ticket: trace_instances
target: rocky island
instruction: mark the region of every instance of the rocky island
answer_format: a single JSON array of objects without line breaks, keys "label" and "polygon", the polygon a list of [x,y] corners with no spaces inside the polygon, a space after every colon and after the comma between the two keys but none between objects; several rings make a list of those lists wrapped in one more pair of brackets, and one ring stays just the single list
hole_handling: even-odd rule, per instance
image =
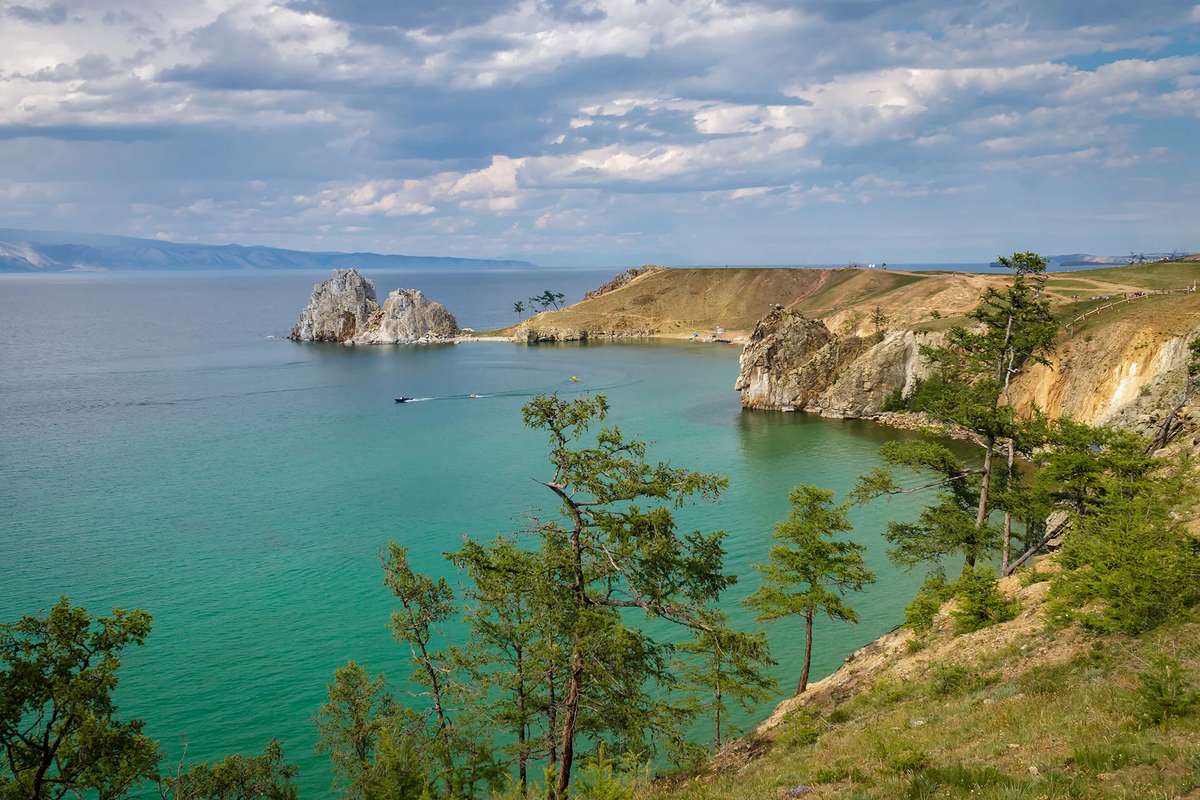
[{"label": "rocky island", "polygon": [[309,303],[301,312],[288,338],[297,341],[324,341],[348,344],[400,344],[453,342],[461,332],[455,318],[443,305],[429,300],[418,290],[401,288],[391,292],[382,305],[378,303],[373,280],[362,277],[356,269],[334,270],[332,278],[315,286]]}]

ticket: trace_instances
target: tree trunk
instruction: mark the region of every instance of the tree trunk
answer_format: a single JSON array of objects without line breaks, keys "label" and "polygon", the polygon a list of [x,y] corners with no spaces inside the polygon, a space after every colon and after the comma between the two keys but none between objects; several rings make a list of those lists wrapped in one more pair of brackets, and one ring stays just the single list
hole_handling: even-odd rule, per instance
[{"label": "tree trunk", "polygon": [[716,703],[714,716],[715,726],[715,747],[718,751],[721,747],[721,724],[720,720],[721,704],[721,694],[719,684],[715,695]]},{"label": "tree trunk", "polygon": [[811,609],[805,616],[805,631],[806,637],[804,661],[800,680],[796,694],[797,696],[801,694],[806,690],[809,678],[813,636],[813,618],[814,614]]},{"label": "tree trunk", "polygon": [[[995,446],[995,436],[989,435],[986,447],[980,491],[980,497],[976,522],[976,530],[981,532],[986,521],[992,470],[993,454]],[[967,551],[964,571],[975,566],[977,556],[978,538]]]},{"label": "tree trunk", "polygon": [[[567,800],[573,757],[573,747],[578,711],[580,705],[584,667],[584,658],[578,630],[572,638],[572,659],[565,703],[564,721],[561,740],[561,763],[554,800]],[[570,503],[570,507],[575,525],[571,535],[572,563],[574,573],[573,588],[578,606],[581,610],[587,603],[585,580],[582,565],[582,546],[581,537],[583,526],[581,515],[577,507]]]},{"label": "tree trunk", "polygon": [[584,668],[583,654],[577,637],[573,648],[572,665],[565,705],[565,712],[561,743],[562,761],[558,776],[555,800],[567,800],[570,775],[573,762],[573,744],[577,714],[580,703],[581,686]]},{"label": "tree trunk", "polygon": [[553,662],[551,662],[548,677],[548,700],[546,736],[548,743],[548,766],[552,769],[557,765],[557,750],[554,732],[557,728],[557,709],[555,691],[555,679]]},{"label": "tree trunk", "polygon": [[[522,796],[526,795],[527,783],[527,764],[528,756],[526,746],[527,739],[526,702],[526,695],[523,677],[523,669],[519,668],[517,689],[518,695],[518,759],[519,777]],[[518,663],[521,663],[521,651],[518,647]]]},{"label": "tree trunk", "polygon": [[[1010,559],[1012,520],[1011,511],[1007,510],[1004,513],[1004,527],[1001,575],[1006,574]],[[1007,449],[1007,461],[1009,473],[1008,479],[1011,483],[1015,454],[1015,446],[1013,440],[1010,438]]]}]

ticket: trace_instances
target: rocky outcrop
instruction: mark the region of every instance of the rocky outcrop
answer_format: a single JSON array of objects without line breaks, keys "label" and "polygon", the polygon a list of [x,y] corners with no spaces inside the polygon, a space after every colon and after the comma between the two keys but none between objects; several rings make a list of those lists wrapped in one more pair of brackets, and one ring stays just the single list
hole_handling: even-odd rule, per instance
[{"label": "rocky outcrop", "polygon": [[363,277],[354,269],[334,271],[332,278],[315,286],[309,304],[300,314],[296,324],[288,338],[298,341],[332,341],[350,344],[387,344],[452,341],[460,330],[454,317],[443,305],[428,300],[419,290],[397,289],[390,294],[382,307],[378,305],[373,281]]},{"label": "rocky outcrop", "polygon": [[776,309],[758,322],[741,356],[739,376],[734,388],[742,393],[743,407],[773,410],[793,410],[805,407],[831,383],[828,364],[839,340],[824,324],[787,309]]},{"label": "rocky outcrop", "polygon": [[927,374],[918,350],[921,344],[931,342],[931,335],[908,332],[887,334],[877,342],[874,337],[836,336],[820,321],[811,320],[790,309],[777,309],[759,321],[741,356],[740,371],[735,388],[742,393],[743,407],[772,410],[807,410],[833,417],[853,417],[872,416],[881,411],[888,395],[899,387],[907,396]]},{"label": "rocky outcrop", "polygon": [[298,341],[324,341],[347,342],[353,339],[357,332],[366,328],[368,322],[379,310],[373,281],[362,277],[355,269],[334,270],[332,278],[315,285],[309,304],[301,313],[288,338]]},{"label": "rocky outcrop", "polygon": [[446,341],[453,340],[460,332],[454,316],[441,304],[428,300],[420,291],[409,289],[397,289],[390,294],[382,306],[369,320],[365,329],[354,336],[355,344],[399,344]]},{"label": "rocky outcrop", "polygon": [[584,300],[588,300],[596,298],[620,288],[641,275],[664,269],[664,267],[657,265],[645,265],[641,267],[628,269],[611,280],[603,284],[596,289],[585,293]]}]

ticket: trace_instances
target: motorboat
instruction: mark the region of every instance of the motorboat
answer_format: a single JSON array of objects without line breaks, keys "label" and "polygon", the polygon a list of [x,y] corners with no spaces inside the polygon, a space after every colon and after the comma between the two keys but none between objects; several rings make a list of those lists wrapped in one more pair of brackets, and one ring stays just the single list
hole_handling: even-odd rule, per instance
[{"label": "motorboat", "polygon": [[402,396],[395,398],[395,403],[404,403],[409,401],[414,398]]}]

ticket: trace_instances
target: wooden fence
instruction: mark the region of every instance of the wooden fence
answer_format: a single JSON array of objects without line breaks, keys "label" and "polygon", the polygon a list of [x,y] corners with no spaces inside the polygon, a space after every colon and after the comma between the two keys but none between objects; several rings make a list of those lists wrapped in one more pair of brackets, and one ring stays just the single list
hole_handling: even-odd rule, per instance
[{"label": "wooden fence", "polygon": [[1152,290],[1115,300],[1105,305],[1094,308],[1075,318],[1065,327],[1069,330],[1074,325],[1093,315],[1120,305],[1126,303],[1155,296],[1166,296],[1179,293],[1194,293],[1197,289],[1196,285],[1176,289]]}]

